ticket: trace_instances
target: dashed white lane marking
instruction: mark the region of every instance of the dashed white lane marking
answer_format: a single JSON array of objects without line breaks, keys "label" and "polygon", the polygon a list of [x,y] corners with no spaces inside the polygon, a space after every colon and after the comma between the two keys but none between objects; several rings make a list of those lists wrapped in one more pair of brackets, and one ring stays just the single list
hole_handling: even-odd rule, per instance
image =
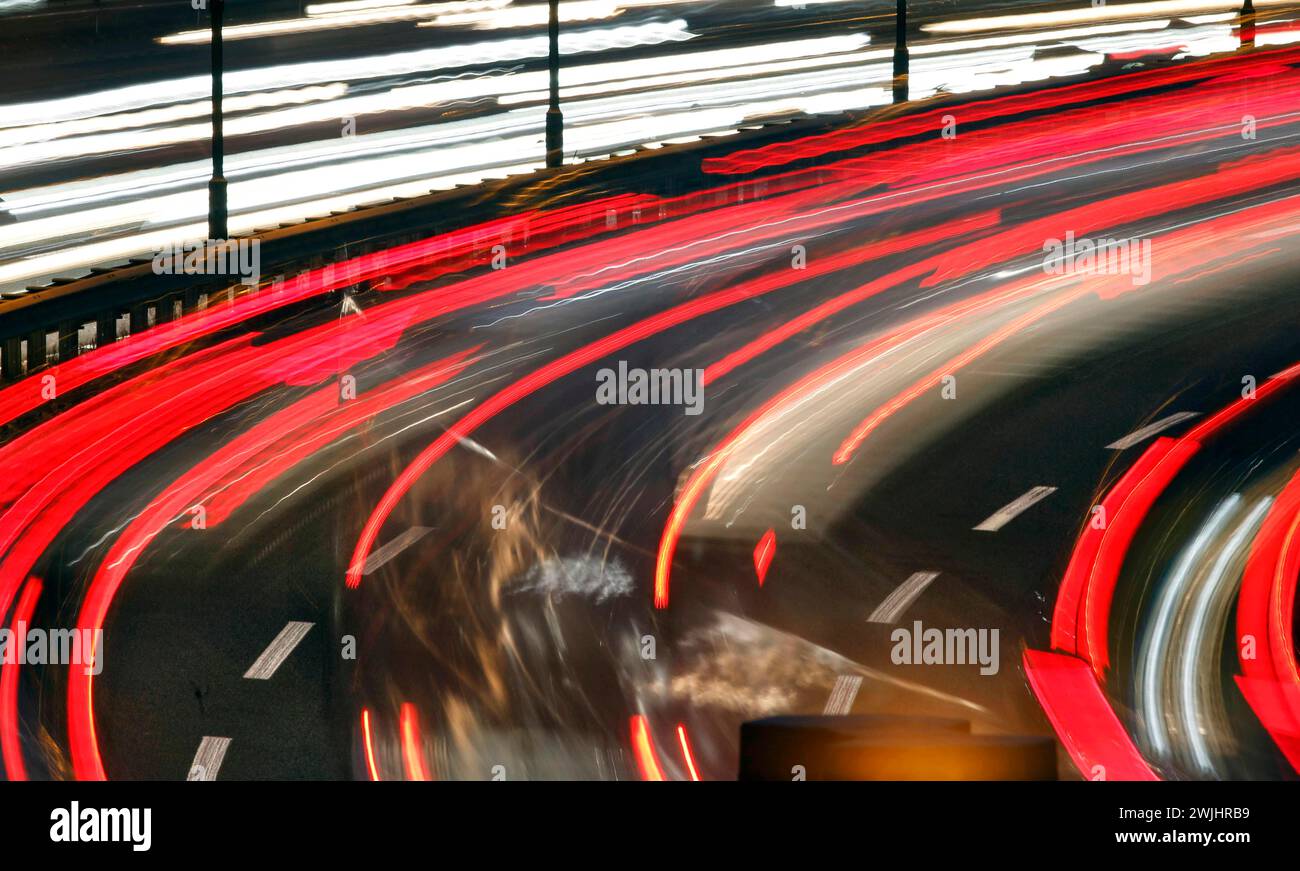
[{"label": "dashed white lane marking", "polygon": [[862,676],[850,675],[839,675],[823,712],[827,716],[843,716],[850,713],[854,701],[863,681]]},{"label": "dashed white lane marking", "polygon": [[404,531],[393,539],[371,553],[364,563],[362,575],[369,575],[394,558],[429,532],[432,528],[415,526]]},{"label": "dashed white lane marking", "polygon": [[869,618],[869,622],[894,624],[899,617],[939,574],[939,572],[916,572],[895,589],[873,612]]},{"label": "dashed white lane marking", "polygon": [[992,532],[997,532],[1019,515],[1057,490],[1054,486],[1035,486],[1024,494],[1000,509],[978,525],[973,527],[973,531]]},{"label": "dashed white lane marking", "polygon": [[301,641],[314,624],[309,622],[301,622],[291,621],[286,625],[245,673],[244,678],[265,680],[271,678],[276,671]]},{"label": "dashed white lane marking", "polygon": [[205,737],[201,741],[187,776],[187,781],[215,781],[232,739],[228,737]]},{"label": "dashed white lane marking", "polygon": [[1125,450],[1185,420],[1199,416],[1200,412],[1177,412],[1139,429],[1108,445],[1109,450]]}]

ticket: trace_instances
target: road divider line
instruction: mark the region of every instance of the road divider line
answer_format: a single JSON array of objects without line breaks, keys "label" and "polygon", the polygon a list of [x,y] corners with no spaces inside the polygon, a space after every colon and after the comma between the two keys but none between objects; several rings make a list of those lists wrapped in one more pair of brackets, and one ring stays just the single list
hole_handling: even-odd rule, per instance
[{"label": "road divider line", "polygon": [[833,716],[843,716],[849,714],[863,681],[863,677],[856,675],[839,675],[824,709],[824,715]]},{"label": "road divider line", "polygon": [[939,572],[916,572],[894,590],[873,612],[868,622],[894,624],[902,614],[921,594],[940,573]]},{"label": "road divider line", "polygon": [[426,535],[432,528],[415,526],[406,530],[373,552],[365,562],[362,572],[362,576],[368,576]]},{"label": "road divider line", "polygon": [[1000,509],[978,525],[973,527],[973,531],[990,532],[997,532],[1022,513],[1057,490],[1055,486],[1036,486]]},{"label": "road divider line", "polygon": [[1129,434],[1107,446],[1110,450],[1125,450],[1138,444],[1186,420],[1199,416],[1200,412],[1179,412],[1156,421]]},{"label": "road divider line", "polygon": [[215,781],[232,739],[228,737],[216,737],[204,736],[201,741],[187,776],[187,781]]},{"label": "road divider line", "polygon": [[315,624],[308,622],[290,621],[257,659],[243,676],[247,679],[269,680]]}]

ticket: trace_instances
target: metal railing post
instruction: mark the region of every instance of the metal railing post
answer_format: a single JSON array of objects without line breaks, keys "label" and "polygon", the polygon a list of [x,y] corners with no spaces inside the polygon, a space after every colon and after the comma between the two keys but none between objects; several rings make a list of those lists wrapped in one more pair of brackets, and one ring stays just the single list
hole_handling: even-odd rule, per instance
[{"label": "metal railing post", "polygon": [[228,215],[227,182],[224,175],[223,86],[224,65],[222,31],[225,0],[211,0],[211,40],[212,114],[212,161],[213,173],[209,183],[209,208],[208,223],[210,239],[223,240],[228,239]]},{"label": "metal railing post", "polygon": [[1254,7],[1253,0],[1246,0],[1239,14],[1239,27],[1240,45],[1244,48],[1251,48],[1255,47],[1256,25],[1256,12]]},{"label": "metal railing post", "polygon": [[548,167],[557,167],[563,164],[563,116],[560,106],[559,83],[559,0],[549,0],[549,24],[548,28],[549,48],[549,105],[546,117],[546,163]]},{"label": "metal railing post", "polygon": [[910,59],[907,44],[907,7],[906,0],[897,0],[896,11],[896,42],[894,54],[893,75],[893,99],[895,103],[907,102],[909,98],[909,77]]}]

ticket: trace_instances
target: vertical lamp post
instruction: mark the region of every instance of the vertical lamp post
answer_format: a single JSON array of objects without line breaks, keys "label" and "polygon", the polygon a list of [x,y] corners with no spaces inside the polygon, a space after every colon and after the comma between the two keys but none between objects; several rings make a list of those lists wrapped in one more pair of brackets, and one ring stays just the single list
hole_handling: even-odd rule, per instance
[{"label": "vertical lamp post", "polygon": [[549,0],[549,106],[546,117],[546,162],[548,167],[560,167],[563,162],[563,115],[560,108],[559,85],[559,0]]},{"label": "vertical lamp post", "polygon": [[893,75],[893,99],[895,103],[907,102],[909,98],[909,86],[908,81],[910,61],[907,45],[907,15],[906,0],[897,0],[896,11],[896,42],[894,54]]},{"label": "vertical lamp post", "polygon": [[224,176],[223,112],[222,106],[223,90],[223,53],[222,28],[225,0],[210,0],[211,5],[212,143],[213,175],[209,182],[209,239],[224,240],[228,238],[227,213],[227,182]]},{"label": "vertical lamp post", "polygon": [[1239,30],[1240,44],[1242,48],[1253,48],[1255,44],[1256,16],[1253,0],[1246,0],[1240,12]]}]

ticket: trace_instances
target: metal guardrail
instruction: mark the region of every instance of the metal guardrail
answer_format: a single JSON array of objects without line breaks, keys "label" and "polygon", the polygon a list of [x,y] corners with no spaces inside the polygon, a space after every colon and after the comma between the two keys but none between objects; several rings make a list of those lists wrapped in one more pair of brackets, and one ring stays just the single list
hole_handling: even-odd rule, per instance
[{"label": "metal guardrail", "polygon": [[[671,198],[705,185],[701,162],[716,153],[733,151],[742,136],[747,147],[829,128],[972,100],[971,95],[941,95],[921,102],[762,124],[680,145],[637,149],[633,155],[586,162],[410,198],[397,199],[254,232],[238,239],[257,239],[260,244],[262,285],[337,261],[508,215],[553,199],[560,190],[567,199],[582,196],[584,191],[649,193]],[[259,290],[232,283],[232,277],[156,273],[152,258],[136,258],[124,264],[93,268],[87,277],[54,279],[50,284],[0,298],[0,380],[12,381],[74,356],[89,347],[97,347],[202,308],[213,301]],[[1000,96],[1065,86],[1096,77],[1092,73],[998,90]],[[907,50],[900,36],[896,60],[896,92],[906,101]],[[1253,43],[1254,8],[1247,0],[1240,19],[1244,44]]]},{"label": "metal guardrail", "polygon": [[[97,267],[84,277],[60,278],[0,301],[0,379],[12,381],[79,354],[83,350],[117,340],[239,294],[258,292],[285,278],[338,261],[519,213],[560,198],[572,199],[595,193],[639,192],[669,197],[688,192],[706,183],[700,169],[703,158],[735,149],[736,134],[677,145],[640,149],[633,155],[561,167],[408,198],[396,199],[253,232],[231,241],[258,240],[261,278],[257,286],[245,287],[232,275],[158,274],[152,258],[135,258],[120,265]],[[742,131],[756,144],[785,135],[793,126],[816,130],[845,120],[841,115],[767,125]]]}]

